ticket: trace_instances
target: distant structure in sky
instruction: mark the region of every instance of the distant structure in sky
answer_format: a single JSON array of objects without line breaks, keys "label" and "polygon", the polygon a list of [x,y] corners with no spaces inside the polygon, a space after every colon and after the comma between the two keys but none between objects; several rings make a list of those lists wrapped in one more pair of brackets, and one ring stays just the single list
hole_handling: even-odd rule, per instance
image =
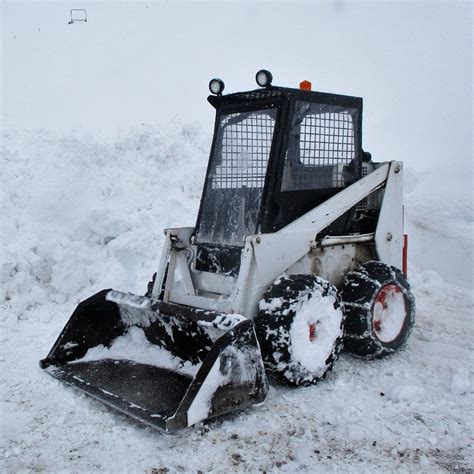
[{"label": "distant structure in sky", "polygon": [[84,9],[71,9],[70,12],[70,20],[68,24],[72,24],[75,22],[87,22],[87,11]]}]

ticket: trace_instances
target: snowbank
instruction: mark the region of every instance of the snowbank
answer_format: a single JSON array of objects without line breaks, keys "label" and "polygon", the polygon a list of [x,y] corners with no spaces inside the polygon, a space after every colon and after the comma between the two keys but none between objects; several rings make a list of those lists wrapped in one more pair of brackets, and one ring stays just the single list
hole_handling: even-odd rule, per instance
[{"label": "snowbank", "polygon": [[474,190],[473,172],[472,165],[466,169],[454,166],[448,168],[414,169],[408,167],[405,172],[405,226],[409,236],[410,262],[414,267],[412,273],[435,270],[447,283],[472,289],[474,280]]},{"label": "snowbank", "polygon": [[77,132],[58,135],[48,131],[19,131],[6,126],[3,133],[1,179],[2,224],[1,241],[2,249],[0,301],[8,303],[5,319],[23,317],[40,304],[68,302],[72,304],[103,288],[111,287],[142,294],[157,265],[164,227],[194,225],[208,156],[208,138],[203,138],[197,127],[173,125],[165,132],[144,126],[125,131],[117,137],[100,139]]}]

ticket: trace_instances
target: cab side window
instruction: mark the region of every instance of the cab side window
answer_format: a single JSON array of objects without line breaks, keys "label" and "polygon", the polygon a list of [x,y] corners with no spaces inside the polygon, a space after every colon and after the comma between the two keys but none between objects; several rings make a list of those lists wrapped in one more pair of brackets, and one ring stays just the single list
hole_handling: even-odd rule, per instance
[{"label": "cab side window", "polygon": [[283,172],[282,191],[341,188],[347,185],[355,171],[354,161],[356,157],[355,130],[355,122],[357,118],[357,110],[328,105],[297,102],[290,132],[289,141]]}]

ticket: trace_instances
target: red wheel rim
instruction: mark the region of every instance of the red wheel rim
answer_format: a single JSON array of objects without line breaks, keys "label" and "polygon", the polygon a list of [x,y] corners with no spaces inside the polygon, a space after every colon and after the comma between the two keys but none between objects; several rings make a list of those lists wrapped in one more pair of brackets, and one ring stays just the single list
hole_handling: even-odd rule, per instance
[{"label": "red wheel rim", "polygon": [[381,287],[376,297],[373,308],[373,313],[372,322],[373,330],[378,339],[387,343],[392,341],[397,338],[401,331],[407,314],[407,310],[405,297],[399,286],[392,283]]}]

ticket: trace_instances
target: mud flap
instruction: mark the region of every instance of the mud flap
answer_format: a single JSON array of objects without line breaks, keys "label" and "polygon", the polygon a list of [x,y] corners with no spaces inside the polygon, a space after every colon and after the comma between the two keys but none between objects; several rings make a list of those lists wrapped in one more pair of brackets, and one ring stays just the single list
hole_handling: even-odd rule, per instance
[{"label": "mud flap", "polygon": [[145,297],[108,290],[104,290],[79,304],[46,358],[39,365],[56,378],[76,387],[113,408],[153,427],[171,432],[205,420],[262,402],[268,392],[268,385],[252,321],[239,315],[225,314],[158,301]]}]

